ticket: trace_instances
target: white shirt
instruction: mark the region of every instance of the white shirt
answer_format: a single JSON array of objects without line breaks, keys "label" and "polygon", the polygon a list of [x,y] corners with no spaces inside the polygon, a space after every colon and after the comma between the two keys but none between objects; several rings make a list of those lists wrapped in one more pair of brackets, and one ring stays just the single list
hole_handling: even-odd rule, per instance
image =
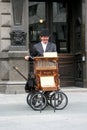
[{"label": "white shirt", "polygon": [[44,52],[46,51],[47,43],[45,43],[41,42]]}]

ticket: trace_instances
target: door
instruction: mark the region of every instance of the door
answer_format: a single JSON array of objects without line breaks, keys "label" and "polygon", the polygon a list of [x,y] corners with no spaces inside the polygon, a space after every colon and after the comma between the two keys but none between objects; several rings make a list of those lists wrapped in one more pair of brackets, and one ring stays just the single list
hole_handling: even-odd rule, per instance
[{"label": "door", "polygon": [[[83,54],[83,45],[84,43],[82,41],[83,37],[82,36],[83,31],[82,33],[82,0],[78,1],[78,0],[76,1],[78,2],[73,3],[73,8],[74,6],[73,11],[73,16],[74,30],[74,46],[75,60],[75,86],[83,87],[83,58],[82,60]],[[79,5],[78,3],[79,2]]]},{"label": "door", "polygon": [[[29,47],[31,51],[33,44],[35,44],[39,42],[39,30],[40,32],[41,28],[46,27],[49,29],[51,36],[50,40],[55,43],[57,47],[57,51],[59,55],[59,69],[61,82],[61,86],[73,86],[75,85],[82,86],[83,79],[82,75],[82,63],[81,59],[82,55],[81,47],[80,45],[78,49],[79,40],[81,42],[78,37],[82,37],[78,35],[81,34],[81,26],[82,25],[78,25],[78,21],[80,23],[81,18],[77,16],[81,16],[80,11],[81,13],[81,0],[79,4],[78,0],[77,0],[76,4],[70,1],[65,1],[59,0],[58,2],[52,1],[51,2],[43,1],[35,2],[31,0],[30,2],[29,0],[29,42],[30,40]],[[32,69],[32,65],[31,63],[31,67]],[[77,10],[78,8],[78,12]],[[81,43],[80,44],[81,46]],[[81,53],[78,53],[79,52]]]}]

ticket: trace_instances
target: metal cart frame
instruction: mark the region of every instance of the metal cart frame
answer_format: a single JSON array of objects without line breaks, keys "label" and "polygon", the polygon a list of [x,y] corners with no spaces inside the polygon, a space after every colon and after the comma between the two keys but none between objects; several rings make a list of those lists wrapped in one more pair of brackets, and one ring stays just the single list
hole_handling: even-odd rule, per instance
[{"label": "metal cart frame", "polygon": [[[46,107],[46,106],[50,105],[54,110],[54,111],[56,110],[60,110],[64,109],[67,105],[68,103],[68,99],[67,95],[63,92],[61,91],[60,86],[60,77],[58,67],[58,57],[35,57],[34,60],[34,72],[36,83],[34,86],[30,86],[35,88],[34,89],[30,89],[28,92],[27,98],[26,99],[27,103],[33,110],[40,111],[44,110]],[[29,80],[19,71],[20,70],[16,67],[13,68],[20,74],[27,80]]]}]

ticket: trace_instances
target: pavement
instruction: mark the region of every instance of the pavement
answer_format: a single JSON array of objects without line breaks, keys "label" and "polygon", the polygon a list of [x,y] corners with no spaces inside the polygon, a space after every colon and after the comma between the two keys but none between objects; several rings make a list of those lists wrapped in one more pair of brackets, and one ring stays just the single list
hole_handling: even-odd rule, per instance
[{"label": "pavement", "polygon": [[87,130],[87,88],[78,88],[74,87],[72,88],[62,88],[62,91],[67,95],[68,99],[68,105],[62,110],[57,110],[54,112],[53,108],[49,106],[48,106],[42,111],[35,111],[28,105],[26,101],[27,93],[15,94],[5,94],[1,93],[0,96],[0,130],[20,130],[18,129],[25,130],[55,130]]}]

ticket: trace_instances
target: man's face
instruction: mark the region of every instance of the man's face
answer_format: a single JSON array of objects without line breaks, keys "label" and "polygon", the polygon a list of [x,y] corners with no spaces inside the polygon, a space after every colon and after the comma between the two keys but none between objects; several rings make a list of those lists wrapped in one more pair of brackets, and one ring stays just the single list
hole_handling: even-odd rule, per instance
[{"label": "man's face", "polygon": [[41,36],[40,38],[43,43],[48,43],[49,39],[49,36]]}]

